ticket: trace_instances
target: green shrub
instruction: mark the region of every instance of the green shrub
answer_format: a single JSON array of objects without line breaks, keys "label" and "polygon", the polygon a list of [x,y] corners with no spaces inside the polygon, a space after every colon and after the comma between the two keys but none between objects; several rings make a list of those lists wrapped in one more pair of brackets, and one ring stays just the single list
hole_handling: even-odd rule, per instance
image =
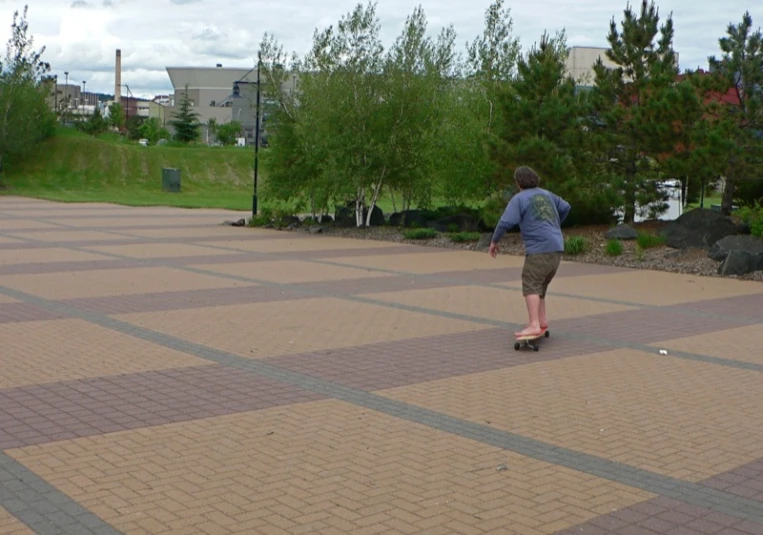
[{"label": "green shrub", "polygon": [[740,217],[745,224],[749,225],[750,229],[750,233],[754,236],[763,237],[763,206],[756,204],[755,205],[742,207],[737,213],[738,217]]},{"label": "green shrub", "polygon": [[459,231],[459,225],[456,223],[452,223],[447,226],[447,232],[450,233],[458,233]]},{"label": "green shrub", "polygon": [[450,234],[450,239],[454,242],[460,243],[465,242],[471,242],[478,241],[480,237],[480,233],[476,232],[459,232]]},{"label": "green shrub", "polygon": [[572,236],[565,239],[564,246],[564,250],[565,254],[572,255],[578,255],[583,253],[587,248],[587,242],[585,238],[581,236]]},{"label": "green shrub", "polygon": [[494,194],[485,200],[480,210],[479,215],[484,225],[488,228],[495,228],[501,216],[505,210],[507,203],[500,194]]},{"label": "green shrub", "polygon": [[613,207],[618,204],[617,198],[608,190],[595,191],[580,188],[582,189],[572,191],[567,195],[564,191],[559,193],[571,204],[571,210],[567,218],[561,225],[566,228],[577,226],[598,225],[608,225],[613,224],[616,220]]},{"label": "green shrub", "polygon": [[410,240],[422,240],[435,238],[437,235],[437,230],[430,228],[417,228],[404,231],[403,234],[404,238]]},{"label": "green shrub", "polygon": [[657,247],[665,243],[665,239],[663,236],[659,235],[642,232],[638,232],[637,242],[638,246],[642,249],[647,249]]},{"label": "green shrub", "polygon": [[612,256],[620,256],[623,251],[623,245],[619,240],[615,239],[611,239],[607,242],[605,250],[607,255]]},{"label": "green shrub", "polygon": [[261,227],[267,225],[271,220],[269,216],[264,214],[260,214],[255,217],[250,217],[248,221],[248,227]]}]

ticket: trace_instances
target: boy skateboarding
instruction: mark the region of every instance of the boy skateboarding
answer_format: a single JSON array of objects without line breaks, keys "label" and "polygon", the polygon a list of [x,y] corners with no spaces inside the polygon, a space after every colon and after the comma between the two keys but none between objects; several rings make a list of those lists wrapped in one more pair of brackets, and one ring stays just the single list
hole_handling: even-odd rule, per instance
[{"label": "boy skateboarding", "polygon": [[522,330],[514,334],[519,338],[541,336],[548,327],[545,302],[547,288],[558,270],[564,250],[564,241],[560,225],[567,217],[571,208],[570,204],[558,196],[539,187],[540,178],[535,171],[528,167],[522,166],[515,169],[514,178],[520,191],[511,198],[495,229],[488,253],[495,258],[499,250],[498,243],[506,231],[519,224],[526,255],[522,273],[522,291],[526,302],[530,323]]}]

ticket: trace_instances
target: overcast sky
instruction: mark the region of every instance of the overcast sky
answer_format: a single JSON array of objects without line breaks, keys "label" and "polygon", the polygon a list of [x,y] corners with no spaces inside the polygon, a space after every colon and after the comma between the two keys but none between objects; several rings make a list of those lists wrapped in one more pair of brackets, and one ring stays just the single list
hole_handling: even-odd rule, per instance
[{"label": "overcast sky", "polygon": [[[274,34],[287,50],[303,54],[310,46],[314,30],[334,24],[358,2],[353,0],[336,0],[330,4],[317,0],[116,0],[34,0],[29,7],[30,30],[37,46],[47,46],[45,57],[61,81],[68,70],[70,83],[87,81],[87,90],[114,93],[114,50],[121,47],[123,60],[122,82],[137,96],[152,96],[173,91],[165,66],[253,66],[258,44],[266,31]],[[544,30],[566,29],[569,45],[605,46],[609,22],[613,16],[620,22],[627,0],[542,0],[518,1],[506,0],[514,22],[514,31],[525,50],[537,41]],[[674,46],[679,53],[681,69],[707,67],[707,56],[718,52],[718,38],[724,34],[728,22],[739,22],[746,8],[751,12],[756,29],[763,24],[763,0],[657,0],[663,18],[672,12],[675,26]],[[491,0],[421,0],[433,35],[452,22],[458,34],[458,44],[461,49],[483,30],[485,11]],[[387,47],[400,32],[405,18],[418,3],[413,0],[379,0],[377,10],[381,22],[384,42]],[[14,10],[23,11],[24,2],[19,0],[0,0],[0,37],[7,42]]]}]

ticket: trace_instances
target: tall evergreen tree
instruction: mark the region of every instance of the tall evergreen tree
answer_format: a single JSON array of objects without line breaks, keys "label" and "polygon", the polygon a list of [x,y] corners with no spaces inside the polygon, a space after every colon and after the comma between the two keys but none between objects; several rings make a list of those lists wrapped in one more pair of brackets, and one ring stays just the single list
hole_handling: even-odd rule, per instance
[{"label": "tall evergreen tree", "polygon": [[189,143],[198,140],[200,127],[199,114],[193,108],[188,92],[188,84],[186,84],[179,104],[178,111],[173,114],[173,118],[169,124],[174,128],[175,132],[174,136],[177,141],[184,143]]},{"label": "tall evergreen tree", "polygon": [[549,185],[558,188],[561,184],[577,175],[576,160],[582,153],[582,125],[579,118],[584,114],[581,97],[576,93],[575,82],[565,71],[565,61],[567,56],[566,37],[563,31],[553,37],[543,34],[539,44],[532,47],[525,57],[520,57],[517,66],[518,73],[516,81],[504,87],[499,94],[498,109],[503,121],[496,127],[496,135],[491,141],[491,154],[495,167],[497,184],[509,187],[513,182],[513,170],[520,165],[529,165],[539,171]]},{"label": "tall evergreen tree", "polygon": [[606,57],[617,66],[609,69],[599,57],[594,67],[595,83],[591,96],[594,109],[590,126],[595,135],[597,150],[603,157],[601,161],[603,177],[614,184],[622,195],[625,222],[633,222],[637,204],[643,207],[652,202],[664,199],[654,180],[659,176],[655,157],[673,149],[676,139],[672,122],[654,121],[664,96],[675,86],[678,73],[677,61],[672,42],[674,31],[671,15],[661,27],[658,10],[653,1],[643,0],[639,13],[634,13],[629,4],[625,9],[620,32],[614,18],[611,20]]},{"label": "tall evergreen tree", "polygon": [[758,184],[745,184],[740,181],[747,179],[760,179],[763,175],[760,171],[763,167],[763,35],[760,29],[753,31],[753,21],[749,12],[745,12],[740,23],[728,25],[726,36],[719,39],[719,44],[722,54],[719,59],[712,55],[709,59],[711,70],[721,81],[720,92],[724,94],[730,91],[734,99],[724,99],[723,112],[728,119],[734,122],[736,127],[730,132],[736,149],[729,156],[721,211],[727,214],[731,212],[732,204],[738,185],[750,187]]}]

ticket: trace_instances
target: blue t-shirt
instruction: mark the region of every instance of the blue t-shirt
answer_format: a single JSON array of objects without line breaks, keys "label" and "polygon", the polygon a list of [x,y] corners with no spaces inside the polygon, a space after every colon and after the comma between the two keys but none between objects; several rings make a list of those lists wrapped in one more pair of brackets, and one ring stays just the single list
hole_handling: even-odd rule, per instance
[{"label": "blue t-shirt", "polygon": [[560,224],[565,220],[571,209],[571,205],[558,196],[542,188],[530,188],[519,192],[511,198],[495,229],[492,240],[497,243],[505,233],[514,226],[519,225],[520,231],[524,244],[526,254],[564,251],[564,242]]}]

